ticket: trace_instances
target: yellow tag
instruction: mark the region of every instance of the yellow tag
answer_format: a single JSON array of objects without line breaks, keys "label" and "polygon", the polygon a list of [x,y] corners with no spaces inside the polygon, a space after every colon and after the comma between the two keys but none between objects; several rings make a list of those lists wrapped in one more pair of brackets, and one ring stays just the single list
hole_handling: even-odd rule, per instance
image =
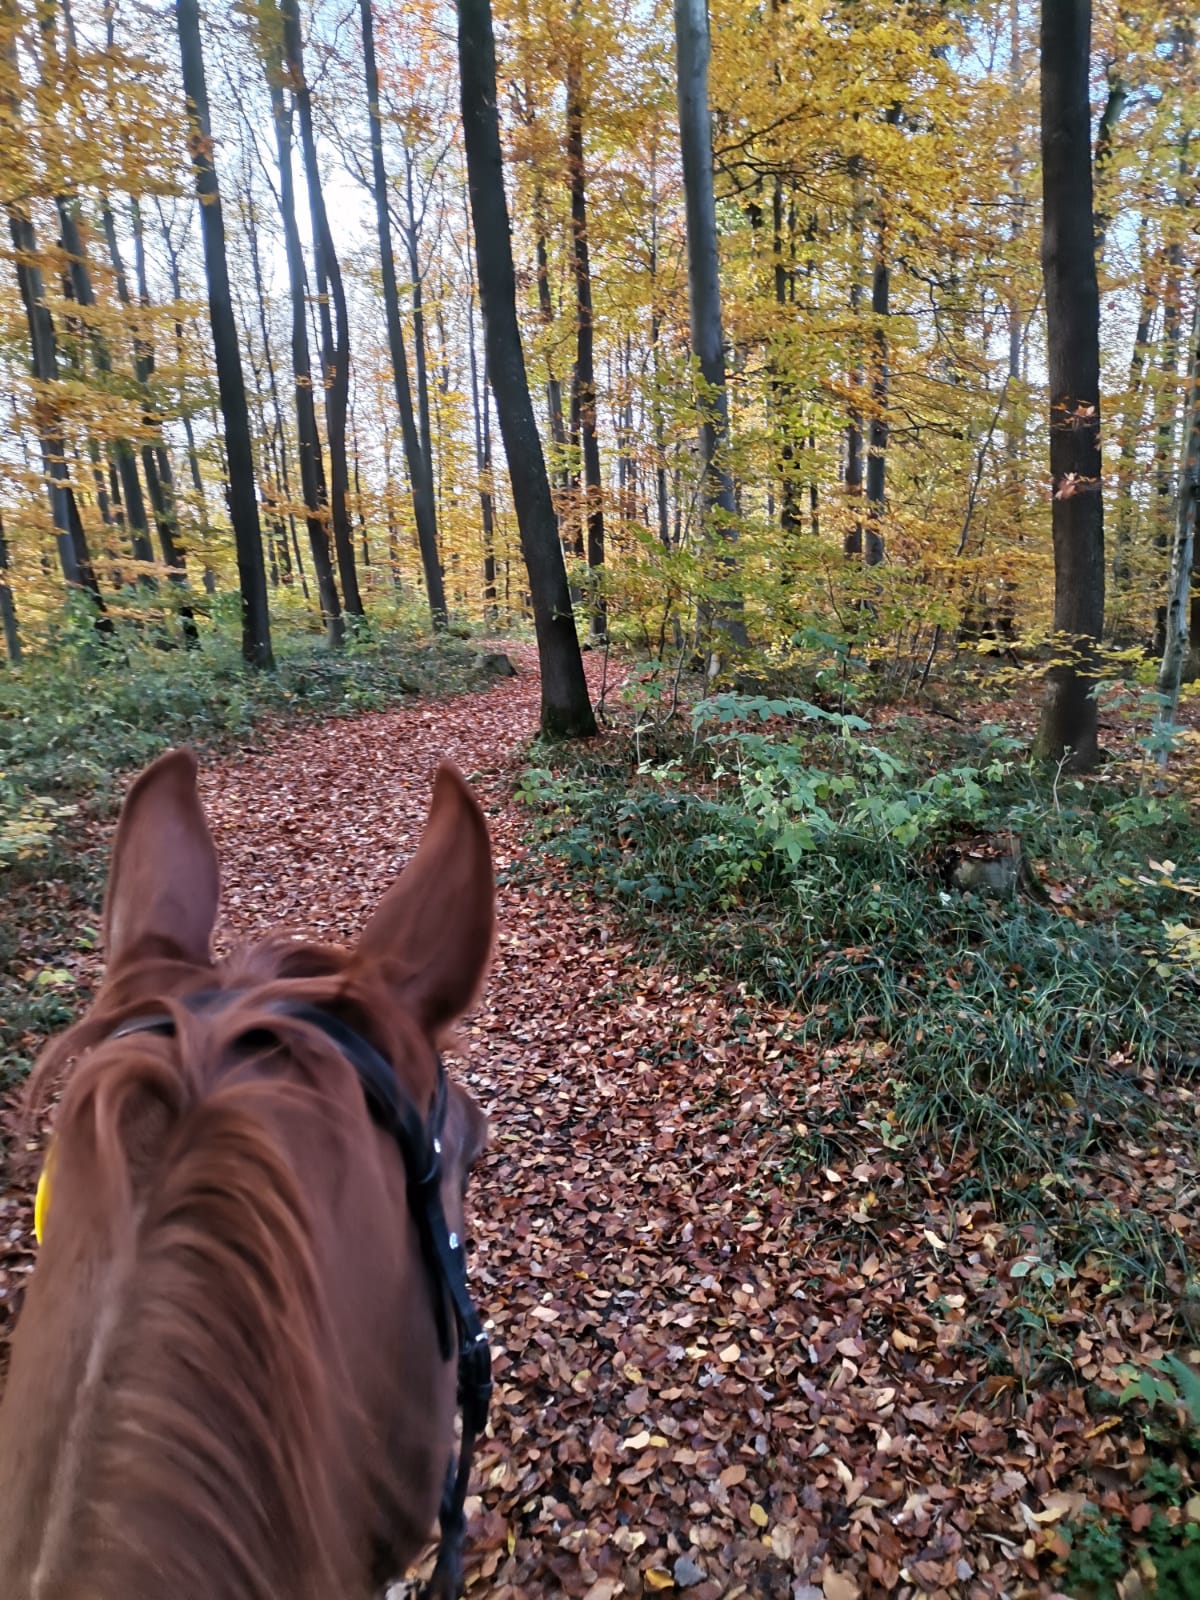
[{"label": "yellow tag", "polygon": [[48,1155],[47,1160],[39,1177],[35,1194],[34,1221],[35,1236],[39,1246],[43,1240],[50,1191],[49,1176],[52,1157]]}]

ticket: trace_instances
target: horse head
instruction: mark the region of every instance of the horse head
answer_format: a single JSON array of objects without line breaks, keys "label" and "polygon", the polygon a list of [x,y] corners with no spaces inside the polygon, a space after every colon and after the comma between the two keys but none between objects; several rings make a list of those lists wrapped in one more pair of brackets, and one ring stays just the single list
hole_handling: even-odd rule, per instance
[{"label": "horse head", "polygon": [[[194,757],[178,750],[158,759],[131,786],[116,831],[103,922],[106,973],[90,1012],[45,1051],[30,1088],[41,1097],[73,1061],[55,1124],[39,1209],[45,1236],[17,1327],[0,1415],[0,1565],[7,1600],[264,1600],[367,1596],[412,1563],[441,1507],[444,1539],[431,1593],[445,1600],[461,1588],[462,1507],[474,1434],[482,1426],[488,1387],[487,1347],[464,1284],[463,1209],[467,1172],[487,1138],[484,1114],[444,1070],[438,1042],[479,994],[494,939],[494,888],[487,826],[469,788],[450,765],[440,766],[421,844],[350,949],[274,935],[221,962],[210,955],[219,897],[219,860],[198,798]],[[464,1400],[463,1451],[454,1467],[456,1390]]]}]

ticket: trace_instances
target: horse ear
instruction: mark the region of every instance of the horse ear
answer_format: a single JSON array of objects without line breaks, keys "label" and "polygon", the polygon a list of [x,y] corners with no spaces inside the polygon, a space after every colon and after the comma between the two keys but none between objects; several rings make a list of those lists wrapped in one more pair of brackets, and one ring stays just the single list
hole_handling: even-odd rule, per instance
[{"label": "horse ear", "polygon": [[116,833],[104,910],[103,933],[108,970],[132,959],[155,955],[208,964],[219,895],[219,870],[216,852],[197,794],[195,755],[183,749],[165,753],[138,776],[125,798]]},{"label": "horse ear", "polygon": [[494,884],[489,837],[484,817],[469,787],[454,766],[444,761],[437,770],[429,818],[416,852],[367,923],[355,951],[356,960],[375,965],[428,1032],[436,1032],[469,1008],[479,991],[489,963],[495,924]]}]

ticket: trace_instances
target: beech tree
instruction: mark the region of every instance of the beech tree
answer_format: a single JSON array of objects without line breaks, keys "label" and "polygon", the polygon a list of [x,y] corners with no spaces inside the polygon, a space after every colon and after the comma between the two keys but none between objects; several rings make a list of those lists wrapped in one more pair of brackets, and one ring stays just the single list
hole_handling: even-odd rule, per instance
[{"label": "beech tree", "polygon": [[[733,481],[728,462],[729,417],[726,387],[708,80],[710,42],[707,0],[674,0],[679,124],[687,227],[687,258],[692,347],[702,381],[700,443],[707,525],[716,511],[719,536],[731,542],[736,538],[736,510]],[[745,628],[733,607],[721,620],[734,643],[746,643]]]},{"label": "beech tree", "polygon": [[1041,15],[1041,111],[1043,182],[1042,259],[1046,301],[1050,458],[1055,588],[1053,621],[1061,649],[1070,657],[1051,667],[1036,748],[1047,759],[1066,756],[1074,769],[1085,770],[1098,760],[1094,661],[1104,617],[1105,580],[1100,442],[1100,325],[1095,250],[1089,87],[1092,0],[1043,0]]},{"label": "beech tree", "polygon": [[292,152],[292,118],[279,83],[272,80],[271,91],[276,130],[280,187],[280,208],[284,229],[291,305],[291,350],[299,464],[306,523],[322,614],[331,645],[339,646],[344,637],[344,619],[331,558],[324,458],[317,426],[307,322],[307,284],[296,212]]},{"label": "beech tree", "polygon": [[246,394],[229,283],[223,216],[216,170],[204,67],[198,0],[175,0],[183,83],[191,129],[189,147],[200,213],[212,338],[229,472],[229,512],[234,532],[242,605],[242,649],[244,658],[257,668],[273,668],[265,570]]},{"label": "beech tree", "polygon": [[360,11],[372,164],[372,186],[381,264],[382,289],[396,404],[400,416],[404,450],[409,470],[412,502],[431,618],[435,628],[445,628],[448,619],[438,542],[432,464],[418,437],[400,315],[383,150],[379,76],[376,60],[371,0],[360,0]]},{"label": "beech tree", "polygon": [[1166,610],[1166,642],[1157,685],[1167,702],[1163,721],[1172,723],[1185,668],[1190,667],[1195,675],[1194,663],[1188,659],[1197,642],[1190,638],[1190,589],[1200,514],[1200,271],[1194,275],[1193,315],[1189,351],[1189,379],[1184,422]]},{"label": "beech tree", "polygon": [[321,336],[329,473],[329,493],[333,539],[346,612],[361,616],[364,610],[359,590],[349,505],[349,475],[347,445],[350,346],[348,313],[344,284],[328,218],[314,131],[311,93],[307,81],[297,0],[279,0],[283,27],[283,50],[288,83],[299,119],[304,170],[309,197]]},{"label": "beech tree", "polygon": [[[947,646],[1045,637],[1053,624],[1053,522],[1083,511],[1097,467],[1057,466],[1058,499],[1042,498],[1044,435],[1028,418],[1048,405],[1035,216],[1039,216],[1038,10],[1011,0],[967,8],[867,0],[822,9],[736,0],[680,1],[682,85],[663,66],[674,44],[674,12],[534,0],[495,0],[515,305],[558,526],[545,516],[547,572],[603,551],[608,626],[662,654],[686,617],[716,619],[733,596],[752,644],[785,662],[815,635],[846,633],[883,676],[902,688]],[[274,623],[306,627],[304,522],[330,640],[342,626],[334,531],[380,621],[424,579],[432,616],[516,622],[533,612],[510,482],[491,468],[500,440],[487,389],[507,393],[480,310],[454,50],[434,0],[337,16],[317,0],[288,0],[290,45],[279,6],[206,10],[201,20],[254,471],[227,445],[207,299],[204,244],[212,207],[196,208],[187,118],[178,57],[144,10],[92,0],[0,0],[0,201],[6,224],[0,275],[0,361],[7,404],[0,470],[7,584],[26,656],[39,649],[65,592],[104,589],[113,616],[177,610],[184,551],[210,595],[239,585],[237,522],[257,491]],[[1103,244],[1105,409],[1115,421],[1110,508],[1114,639],[1161,650],[1176,495],[1195,204],[1194,26],[1182,0],[1095,9],[1094,227]],[[1056,404],[1057,456],[1089,435],[1091,402],[1077,386]],[[728,443],[717,443],[720,388],[697,373],[704,347],[723,360]],[[543,631],[566,610],[537,583]],[[678,87],[698,164],[683,161]],[[370,206],[347,193],[337,164],[371,191]],[[1060,602],[1071,587],[1059,528]],[[708,110],[694,92],[706,53]],[[521,489],[525,531],[538,494]],[[1072,187],[1088,181],[1081,142]],[[536,458],[518,444],[518,476]]]},{"label": "beech tree", "polygon": [[[593,573],[603,573],[605,547],[603,493],[598,431],[594,344],[594,319],[587,217],[587,196],[584,139],[584,96],[580,7],[575,0],[572,10],[567,72],[567,154],[570,200],[572,275],[575,283],[577,328],[576,350],[571,401],[571,440],[582,459],[584,495],[583,499],[587,565]],[[607,612],[602,593],[597,594],[591,605],[591,631],[597,638],[603,637],[607,628]]]},{"label": "beech tree", "polygon": [[541,669],[541,730],[552,739],[594,736],[596,726],[584,671],[545,460],[531,402],[517,316],[515,280],[497,108],[495,46],[490,0],[458,0],[458,46],[464,138],[488,373],[493,390],[529,583]]}]

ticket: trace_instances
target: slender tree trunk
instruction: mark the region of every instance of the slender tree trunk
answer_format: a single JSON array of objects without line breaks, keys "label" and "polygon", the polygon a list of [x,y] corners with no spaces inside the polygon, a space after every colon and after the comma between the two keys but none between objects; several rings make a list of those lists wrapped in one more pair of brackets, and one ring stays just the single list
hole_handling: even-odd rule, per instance
[{"label": "slender tree trunk", "polygon": [[846,452],[844,484],[853,519],[844,537],[843,547],[845,555],[862,557],[864,545],[862,506],[864,475],[862,397],[866,386],[865,353],[861,327],[863,294],[862,273],[862,258],[866,213],[866,201],[863,186],[861,155],[850,158],[850,173],[854,197],[850,220],[852,280],[849,299],[851,334],[856,354],[856,364],[850,380],[852,402],[846,430]]},{"label": "slender tree trunk", "polygon": [[[1183,323],[1182,302],[1184,275],[1184,224],[1172,218],[1164,228],[1162,291],[1163,325],[1160,365],[1161,380],[1156,391],[1154,414],[1155,432],[1154,483],[1156,493],[1151,516],[1154,548],[1164,551],[1171,545],[1174,502],[1175,431],[1179,407],[1178,382]],[[1188,215],[1193,163],[1191,147],[1195,131],[1190,120],[1190,107],[1184,100],[1178,130],[1177,175],[1173,202],[1179,217]],[[1191,83],[1193,75],[1194,33],[1192,24],[1182,24],[1173,30],[1171,61],[1181,83]],[[1166,607],[1159,607],[1156,618],[1155,648],[1166,652]]]},{"label": "slender tree trunk", "polygon": [[[483,375],[482,394],[479,380],[475,328],[476,284],[468,249],[467,256],[468,288],[467,322],[469,367],[471,387],[474,439],[481,514],[483,558],[483,607],[486,621],[496,620],[496,597],[495,530],[491,470],[491,447],[487,373]],[[470,231],[469,199],[467,224]]]},{"label": "slender tree trunk", "polygon": [[[134,337],[134,376],[142,403],[142,424],[157,437],[141,446],[142,465],[159,539],[160,550],[170,583],[181,585],[186,582],[185,558],[177,539],[178,523],[172,475],[162,433],[162,420],[153,407],[149,385],[154,368],[153,351],[139,331]],[[114,215],[106,200],[102,207],[102,223],[120,302],[129,311],[133,304],[117,236]],[[144,309],[150,306],[139,206],[135,199],[132,203],[139,306]],[[180,605],[185,637],[189,643],[195,643],[197,637],[190,605]]]},{"label": "slender tree trunk", "polygon": [[1157,685],[1167,701],[1162,720],[1168,727],[1173,723],[1185,667],[1195,670],[1189,633],[1190,613],[1189,593],[1200,508],[1200,271],[1194,275],[1193,313],[1189,361],[1189,382],[1185,414],[1167,603],[1166,642]]},{"label": "slender tree trunk", "polygon": [[420,446],[432,478],[434,462],[428,370],[428,343],[425,325],[423,288],[423,275],[420,262],[419,243],[420,223],[417,215],[413,177],[413,156],[406,144],[404,149],[407,222],[403,229],[409,266],[410,289],[412,301],[412,332],[417,393],[417,415]]},{"label": "slender tree trunk", "polygon": [[[194,433],[191,406],[187,403],[186,396],[180,393],[180,418],[184,426],[190,477],[200,510],[202,530],[207,533],[209,520],[207,500]],[[182,300],[182,289],[179,253],[172,239],[165,215],[157,201],[160,229],[169,264],[172,297],[177,308]],[[182,370],[184,366],[185,329],[177,314],[173,322],[177,362]]]},{"label": "slender tree trunk", "polygon": [[266,301],[256,236],[250,229],[250,239],[259,305],[260,329],[264,344],[272,417],[270,437],[272,461],[287,506],[285,535],[281,524],[281,546],[286,551],[289,537],[291,554],[285,564],[289,572],[294,571],[299,579],[303,597],[306,603],[310,598],[305,569],[297,534],[287,436],[277,372],[271,345],[270,332],[266,317]]},{"label": "slender tree trunk", "polygon": [[[786,539],[799,532],[802,522],[799,488],[796,475],[795,418],[795,397],[792,385],[783,370],[781,352],[777,350],[771,356],[769,377],[774,426],[779,443],[780,509],[780,528]],[[774,299],[780,314],[780,327],[784,326],[786,309],[789,304],[794,263],[787,260],[785,236],[785,197],[783,179],[777,175],[772,186],[772,272]]]},{"label": "slender tree trunk", "polygon": [[[572,401],[572,432],[580,440],[584,483],[587,567],[594,575],[603,571],[605,550],[603,496],[597,424],[597,405],[594,360],[594,328],[587,219],[586,186],[583,121],[582,52],[579,34],[580,0],[572,0],[572,37],[567,71],[567,144],[572,232],[572,268],[576,294],[577,330],[575,373]],[[603,638],[607,630],[607,610],[602,589],[597,586],[592,604],[591,631],[595,638]]]},{"label": "slender tree trunk", "polygon": [[65,442],[58,410],[51,396],[58,379],[57,350],[53,323],[46,301],[36,239],[31,219],[11,206],[9,216],[17,275],[30,333],[31,364],[34,377],[45,389],[37,410],[37,424],[45,478],[47,482],[61,568],[67,587],[87,589],[100,610],[104,608],[69,474]]},{"label": "slender tree trunk", "polygon": [[1178,380],[1182,335],[1183,248],[1181,240],[1171,239],[1164,252],[1163,323],[1160,362],[1161,381],[1157,392],[1153,481],[1156,494],[1155,543],[1160,548],[1166,548],[1169,540],[1167,531],[1174,502],[1175,437],[1179,407]]},{"label": "slender tree trunk", "polygon": [[[544,328],[549,331],[554,325],[554,308],[550,280],[545,213],[546,204],[544,191],[539,178],[534,184],[533,205],[536,233],[535,252],[539,313]],[[555,474],[564,490],[569,482],[568,438],[564,417],[561,383],[555,372],[553,361],[548,352],[546,390],[551,438],[557,458]],[[527,103],[532,104],[532,97],[527,95]]]},{"label": "slender tree trunk", "polygon": [[[97,611],[96,627],[103,632],[111,631],[92,564],[78,498],[72,484],[60,412],[48,393],[39,405],[37,420],[44,472],[50,494],[60,560],[68,586],[80,586],[89,592]],[[43,284],[31,212],[18,202],[8,206],[18,280],[29,324],[33,375],[46,384],[58,384],[58,348],[53,321],[43,296]],[[8,23],[7,52],[14,86],[21,84],[16,42],[22,23],[15,0],[0,0]],[[21,133],[22,105],[15,90],[10,93],[11,121],[19,139]],[[38,19],[43,32],[53,31],[54,11],[44,10]],[[69,274],[65,292],[71,293]]]},{"label": "slender tree trunk", "polygon": [[[242,218],[250,251],[257,316],[267,381],[265,399],[262,384],[255,377],[261,434],[269,454],[274,482],[271,509],[275,533],[273,561],[285,584],[291,584],[291,561],[288,545],[288,528],[290,524],[293,543],[296,543],[294,518],[280,507],[280,497],[290,505],[291,494],[286,453],[286,438],[267,316],[267,297],[258,236],[257,218],[250,181],[250,172],[246,169]],[[266,412],[267,398],[273,408],[269,426]]]},{"label": "slender tree trunk", "polygon": [[889,312],[890,273],[887,258],[887,234],[885,224],[880,225],[872,289],[872,403],[866,472],[866,517],[864,559],[867,566],[879,565],[883,560],[884,550],[882,523],[886,502],[886,455],[888,439],[889,365],[886,322]]},{"label": "slender tree trunk", "polygon": [[[674,13],[677,66],[677,93],[685,200],[691,340],[703,384],[700,439],[706,521],[731,546],[736,540],[736,506],[733,481],[728,462],[730,435],[721,311],[711,126],[708,95],[710,40],[707,0],[675,0]],[[739,600],[723,605],[715,618],[735,646],[747,643]]]},{"label": "slender tree trunk", "polygon": [[[890,312],[890,293],[889,234],[886,199],[881,194],[877,207],[877,244],[872,286],[871,379],[872,404],[866,470],[866,517],[864,560],[868,567],[881,564],[884,557],[883,519],[886,507],[886,457],[889,434],[888,412],[890,381],[887,319]],[[888,127],[899,126],[902,107],[897,101],[889,107],[885,120]]]},{"label": "slender tree trunk", "polygon": [[541,729],[548,737],[589,737],[596,731],[578,640],[545,461],[530,397],[518,323],[509,216],[504,187],[496,88],[495,48],[490,0],[458,0],[458,38],[463,126],[489,377],[495,394],[532,600],[541,669]]},{"label": "slender tree trunk", "polygon": [[[564,413],[561,381],[556,375],[551,357],[548,353],[546,384],[547,408],[551,437],[557,454],[556,475],[563,490],[569,486],[570,472],[570,443]],[[548,247],[545,232],[539,227],[535,248],[539,297],[539,310],[544,326],[553,327],[554,311],[549,279]]]},{"label": "slender tree trunk", "polygon": [[350,414],[354,496],[359,526],[361,557],[364,569],[369,569],[371,564],[367,521],[365,517],[364,505],[360,474],[360,455],[356,416],[353,407]]},{"label": "slender tree trunk", "polygon": [[10,566],[8,547],[2,517],[0,517],[0,622],[2,626],[8,660],[14,665],[19,665],[22,659],[22,650],[13,593],[8,578]]},{"label": "slender tree trunk", "polygon": [[481,420],[480,477],[481,516],[484,542],[484,596],[485,610],[493,621],[497,615],[496,560],[495,554],[496,528],[493,488],[493,473],[490,412],[490,383],[485,370],[480,395]]},{"label": "slender tree trunk", "polygon": [[1135,499],[1134,492],[1138,443],[1145,412],[1145,371],[1153,323],[1158,304],[1158,287],[1151,275],[1151,264],[1145,245],[1146,224],[1143,218],[1140,230],[1142,245],[1139,255],[1143,274],[1137,323],[1126,388],[1125,402],[1120,426],[1115,509],[1116,514],[1112,574],[1114,590],[1119,600],[1127,596],[1131,582],[1130,551],[1133,535]]},{"label": "slender tree trunk", "polygon": [[229,282],[222,211],[216,171],[212,158],[213,144],[202,53],[198,0],[175,0],[184,92],[188,104],[189,144],[199,206],[208,290],[209,309],[229,477],[229,511],[234,534],[242,602],[242,654],[249,663],[264,670],[273,668],[266,580],[246,395]]},{"label": "slender tree trunk", "polygon": [[[150,567],[154,561],[154,554],[149,535],[148,522],[135,453],[128,440],[116,437],[111,445],[121,484],[122,496],[134,559]],[[91,311],[96,302],[84,243],[76,215],[76,203],[60,195],[55,202],[60,225],[72,296],[83,312]],[[112,362],[106,341],[84,316],[83,320],[97,371],[109,380],[112,375]],[[153,584],[152,574],[142,573],[142,580]]]},{"label": "slender tree trunk", "polygon": [[404,450],[408,466],[415,522],[433,628],[445,628],[447,621],[443,574],[439,556],[435,501],[431,461],[423,454],[414,417],[409,376],[401,326],[383,150],[371,0],[360,0],[372,159],[373,188],[381,259],[384,303],[396,402],[401,422]]},{"label": "slender tree trunk", "polygon": [[[1116,130],[1130,95],[1128,86],[1115,68],[1110,65],[1108,75],[1108,92],[1098,125],[1094,158],[1094,177],[1099,188],[1107,168],[1111,166],[1115,150]],[[1097,209],[1094,219],[1096,258],[1102,260],[1111,216],[1107,209]]]},{"label": "slender tree trunk", "polygon": [[[160,415],[151,407],[147,412],[147,421],[156,426],[156,436],[153,446],[143,446],[143,457],[151,500],[157,517],[160,503],[164,511],[160,527],[160,539],[166,551],[168,538],[171,555],[168,564],[177,569],[177,581],[183,581],[186,574],[186,555],[179,536],[178,506],[172,466]],[[139,305],[149,309],[151,302],[148,285],[144,231],[140,201],[131,197],[130,206],[134,242],[136,279]],[[145,362],[146,383],[155,368],[153,348],[144,340],[141,347]],[[110,27],[114,14],[110,8]],[[151,474],[151,464],[157,469]]]},{"label": "slender tree trunk", "polygon": [[1041,0],[1041,111],[1043,178],[1042,260],[1046,299],[1050,411],[1050,455],[1055,583],[1054,626],[1069,660],[1051,669],[1036,747],[1040,756],[1057,761],[1067,752],[1073,769],[1087,769],[1098,760],[1096,701],[1093,697],[1095,650],[1103,626],[1105,579],[1100,444],[1099,350],[1099,301],[1095,258],[1089,94],[1091,0]]},{"label": "slender tree trunk", "polygon": [[291,354],[297,424],[297,448],[306,524],[321,612],[330,646],[337,649],[344,640],[344,620],[333,569],[329,545],[322,450],[317,428],[306,315],[306,299],[303,256],[296,215],[292,158],[291,119],[280,84],[268,67],[268,82],[275,124],[280,182],[280,212],[284,229],[292,323]]},{"label": "slender tree trunk", "polygon": [[667,458],[661,372],[661,316],[659,302],[659,202],[656,140],[652,140],[650,152],[650,246],[647,266],[650,289],[650,336],[653,383],[651,415],[655,455],[655,484],[659,539],[665,550],[670,550],[672,544],[669,509]]},{"label": "slender tree trunk", "polygon": [[328,220],[313,127],[311,96],[305,75],[298,0],[279,0],[284,27],[284,51],[290,86],[299,116],[303,160],[309,196],[322,334],[327,441],[330,467],[329,492],[333,539],[346,612],[352,615],[364,614],[358,586],[350,512],[347,437],[350,357],[348,315],[344,286]]}]

